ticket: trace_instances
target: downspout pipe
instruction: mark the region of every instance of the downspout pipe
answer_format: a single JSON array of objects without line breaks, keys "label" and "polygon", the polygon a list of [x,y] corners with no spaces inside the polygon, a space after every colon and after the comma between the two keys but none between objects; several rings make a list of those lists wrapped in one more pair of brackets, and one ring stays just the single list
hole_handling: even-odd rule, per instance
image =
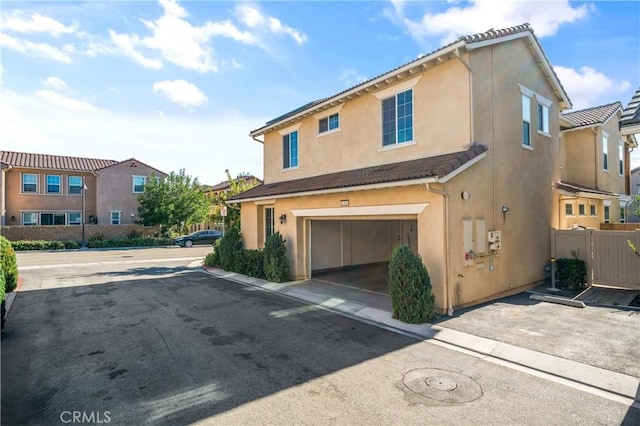
[{"label": "downspout pipe", "polygon": [[450,255],[449,251],[450,241],[449,235],[448,214],[449,194],[445,191],[433,188],[431,183],[427,183],[426,186],[428,191],[443,196],[443,217],[444,225],[443,230],[445,258],[445,271],[444,275],[445,291],[445,305],[447,309],[447,316],[453,316],[453,311],[450,293],[450,285],[449,281],[450,271]]}]

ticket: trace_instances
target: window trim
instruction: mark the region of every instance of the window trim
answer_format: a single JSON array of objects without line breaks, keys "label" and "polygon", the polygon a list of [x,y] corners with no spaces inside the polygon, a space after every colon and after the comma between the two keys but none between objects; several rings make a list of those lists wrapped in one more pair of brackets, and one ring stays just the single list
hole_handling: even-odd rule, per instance
[{"label": "window trim", "polygon": [[[264,241],[266,244],[268,237],[276,232],[275,227],[275,205],[269,206],[264,206],[264,224],[263,228],[264,236]],[[270,223],[268,224],[267,222],[270,218]],[[270,228],[271,232],[269,235],[269,229]],[[268,211],[271,213],[269,217]]]},{"label": "window trim", "polygon": [[[38,212],[33,211],[31,212],[22,212],[22,226],[38,226],[39,222],[39,216]],[[35,220],[33,223],[29,222],[30,223],[25,222],[25,215],[29,214],[27,215],[33,215],[35,216]]]},{"label": "window trim", "polygon": [[[70,225],[81,225],[82,223],[82,212],[74,211],[69,211],[67,215],[67,224]],[[71,218],[72,215],[78,215],[78,221],[72,221]]]},{"label": "window trim", "polygon": [[[295,130],[290,133],[282,135],[282,170],[291,170],[299,167],[299,143],[298,130]],[[292,137],[295,133],[295,164],[292,164]],[[287,144],[287,155],[288,161],[287,160],[288,167],[285,163],[285,143]],[[285,142],[285,137],[287,140]]]},{"label": "window trim", "polygon": [[[110,210],[109,213],[110,218],[109,220],[109,224],[112,225],[121,225],[122,223],[122,211],[120,210]],[[118,223],[114,223],[113,216],[114,212],[118,214]]]},{"label": "window trim", "polygon": [[565,216],[568,217],[572,216],[571,217],[575,216],[574,212],[573,211],[573,203],[571,202],[565,202]]},{"label": "window trim", "polygon": [[[415,113],[413,87],[397,92],[392,95],[381,100],[382,142],[380,147],[385,148],[391,146],[407,144],[415,141],[414,122]],[[384,118],[385,112],[385,102],[389,101],[393,99],[393,109],[394,113],[393,122],[394,130],[393,128],[394,142],[385,144],[385,122]],[[398,112],[402,109],[399,106],[399,97],[410,92],[411,100],[410,102],[411,110],[410,114],[406,114],[401,117]],[[400,131],[407,132],[410,128],[411,138],[399,142],[399,135]],[[406,120],[410,115],[410,125],[400,130],[399,127],[399,122],[402,120]],[[404,106],[409,104],[407,101],[402,104]]]},{"label": "window trim", "polygon": [[[28,173],[22,172],[21,179],[21,194],[37,194],[38,192],[38,177],[39,175],[35,173]],[[24,190],[25,186],[24,176],[34,176],[35,178],[35,191],[26,191]]]},{"label": "window trim", "polygon": [[[144,192],[144,188],[146,185],[148,176],[136,175],[132,175],[132,193],[137,194],[145,193]],[[136,186],[135,182],[136,178],[140,178],[144,180],[142,191],[136,191]]]},{"label": "window trim", "polygon": [[[532,143],[531,126],[531,104],[532,96],[528,96],[526,93],[521,93],[521,144],[523,148],[533,149]],[[525,142],[525,124],[527,125],[526,131],[528,136]],[[526,116],[526,112],[528,112],[528,117]],[[529,111],[525,111],[526,108]]]},{"label": "window trim", "polygon": [[[62,180],[61,175],[49,174],[48,173],[45,177],[46,190],[46,194],[61,195],[62,193]],[[49,178],[51,177],[57,177],[58,181],[57,186],[58,186],[58,190],[57,192],[53,192],[49,190]],[[51,184],[54,185],[56,184]]]},{"label": "window trim", "polygon": [[610,205],[606,205],[605,203],[604,208],[604,223],[610,223]]},{"label": "window trim", "polygon": [[597,211],[597,205],[593,204],[591,204],[590,207],[590,216],[594,217],[598,216]]},{"label": "window trim", "polygon": [[[328,134],[337,132],[341,130],[340,123],[340,116],[339,112],[335,112],[335,113],[327,115],[318,119],[318,132],[317,136],[319,137]],[[335,117],[333,116],[337,117],[337,126],[332,128],[331,125],[331,117]],[[322,131],[320,127],[323,120],[327,120],[327,130]]]},{"label": "window trim", "polygon": [[[56,226],[67,225],[67,216],[68,218],[67,212],[43,211],[39,212],[38,213],[38,217],[40,227],[41,226]],[[42,219],[43,215],[51,215],[52,223],[50,224],[43,224],[43,220]],[[56,215],[59,219],[61,215],[64,217],[62,223],[56,223]]]},{"label": "window trim", "polygon": [[609,172],[608,151],[608,144],[609,134],[606,132],[602,132],[602,141],[601,145],[602,151],[602,167],[603,171],[608,172]]},{"label": "window trim", "polygon": [[619,145],[619,150],[618,148],[619,154],[619,175],[623,177],[624,175],[624,161],[625,153],[624,142],[620,140]]},{"label": "window trim", "polygon": [[[67,178],[67,194],[75,196],[82,195],[82,187],[83,189],[84,180],[82,176],[73,175],[69,175]],[[71,189],[72,187],[71,182],[72,178],[76,178],[80,179],[79,192],[77,193],[72,193]],[[79,185],[73,185],[73,187],[77,187]]]},{"label": "window trim", "polygon": [[581,216],[586,216],[586,204],[579,204],[578,207],[578,215]]}]

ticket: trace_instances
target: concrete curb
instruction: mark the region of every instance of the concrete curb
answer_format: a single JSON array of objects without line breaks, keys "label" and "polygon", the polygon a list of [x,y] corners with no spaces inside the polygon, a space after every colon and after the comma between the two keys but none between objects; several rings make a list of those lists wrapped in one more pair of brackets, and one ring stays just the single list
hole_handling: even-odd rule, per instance
[{"label": "concrete curb", "polygon": [[584,302],[562,297],[546,295],[532,294],[529,298],[532,300],[547,302],[565,305],[568,306],[581,308],[585,308],[586,306]]},{"label": "concrete curb", "polygon": [[[570,360],[490,339],[477,336],[432,324],[407,324],[392,318],[391,312],[374,308],[355,302],[308,290],[296,285],[302,282],[277,283],[228,272],[216,268],[202,267],[206,273],[242,284],[254,286],[313,304],[332,311],[420,339],[427,339],[446,347],[521,371],[558,382],[603,397],[640,408],[640,396],[636,393],[640,387],[640,379],[634,377]],[[560,299],[565,302],[583,303],[547,295],[552,299]]]}]

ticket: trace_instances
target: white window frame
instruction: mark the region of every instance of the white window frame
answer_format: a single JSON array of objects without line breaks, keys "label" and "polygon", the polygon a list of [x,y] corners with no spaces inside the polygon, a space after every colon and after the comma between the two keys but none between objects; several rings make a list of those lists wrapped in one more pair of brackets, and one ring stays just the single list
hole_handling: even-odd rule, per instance
[{"label": "white window frame", "polygon": [[591,204],[590,207],[590,216],[596,217],[598,215],[597,212],[597,205],[593,204]]},{"label": "white window frame", "polygon": [[[80,212],[69,212],[67,216],[69,225],[78,225],[82,224],[82,213]],[[72,215],[76,215],[78,216],[78,220],[76,221],[72,221]]]},{"label": "white window frame", "polygon": [[[122,222],[122,211],[110,210],[109,213],[110,219],[109,221],[110,225],[120,225]],[[114,223],[114,214],[117,214],[117,223]]]},{"label": "white window frame", "polygon": [[[274,234],[276,232],[275,227],[275,206],[264,206],[264,239],[265,243],[270,235]],[[267,213],[269,210],[271,214],[270,217]],[[271,230],[271,233],[268,231]]]},{"label": "white window frame", "polygon": [[578,215],[581,216],[586,216],[586,204],[579,204],[578,207]]},{"label": "white window frame", "polygon": [[[300,154],[299,150],[300,146],[299,139],[299,133],[297,129],[291,132],[282,135],[282,150],[283,148],[282,156],[283,154],[282,170],[287,170],[298,169],[300,161]],[[293,164],[292,159],[292,136],[295,135],[295,164]],[[288,156],[288,162],[286,165],[284,160],[285,156],[284,147],[285,143],[287,144]]]},{"label": "white window frame", "polygon": [[[21,193],[26,194],[34,194],[38,193],[38,174],[30,173],[22,173],[21,180]],[[24,190],[25,186],[25,179],[24,181],[25,176],[34,176],[35,178],[35,191],[26,191]]]},{"label": "white window frame", "polygon": [[[77,195],[82,195],[82,189],[84,181],[83,176],[71,175],[67,177],[67,194],[70,195],[79,196]],[[80,185],[72,185],[74,186],[72,187],[77,187],[79,186],[79,192],[77,193],[72,193],[71,190],[72,186],[71,181],[74,178],[80,179]]]},{"label": "white window frame", "polygon": [[603,131],[602,136],[602,153],[603,151],[602,160],[602,165],[603,171],[608,172],[609,172],[609,168],[608,147],[608,142],[609,134]]},{"label": "white window frame", "polygon": [[[318,136],[336,132],[340,130],[340,116],[338,112],[331,114],[323,117],[318,120]],[[331,122],[332,117],[336,117],[337,123],[335,127],[331,127],[332,121]],[[326,130],[321,130],[322,123],[326,121]]]},{"label": "white window frame", "polygon": [[604,223],[610,223],[610,204],[605,204],[604,207]]},{"label": "white window frame", "polygon": [[620,141],[619,144],[619,165],[618,163],[619,169],[619,174],[620,176],[624,176],[624,157],[625,151],[624,142]]},{"label": "white window frame", "polygon": [[[38,212],[22,212],[22,226],[37,226],[38,224],[38,220],[39,216]],[[32,222],[27,222],[25,219],[26,215],[31,215],[35,216],[35,220]]]},{"label": "white window frame", "polygon": [[[537,129],[538,133],[545,136],[550,137],[550,125],[549,121],[550,115],[550,110],[552,105],[552,101],[538,94],[535,95],[537,102],[537,120],[538,118]],[[542,115],[542,121],[541,118],[541,113]]]},{"label": "white window frame", "polygon": [[[132,193],[134,193],[139,194],[144,192],[144,187],[146,186],[147,180],[147,176],[137,175],[132,175]],[[136,191],[136,179],[142,179],[143,181],[143,187],[142,191]]]},{"label": "white window frame", "polygon": [[[49,194],[61,195],[62,193],[62,180],[60,175],[51,174],[47,174],[45,177],[45,185],[46,193]],[[49,191],[49,178],[51,177],[57,177],[58,181],[57,186],[58,184],[58,190],[57,192],[53,192]]]},{"label": "white window frame", "polygon": [[[565,203],[565,216],[569,217],[570,216],[575,216],[574,213],[573,208],[573,204],[572,202],[569,202]],[[569,206],[569,210],[568,208]]]},{"label": "white window frame", "polygon": [[[39,213],[39,225],[42,226],[54,226],[67,225],[67,214],[66,212],[46,211],[42,211],[40,212]],[[43,215],[51,215],[52,217],[52,223],[50,224],[43,225],[43,221],[42,219]],[[61,223],[56,224],[56,217],[60,218],[60,216],[63,216],[63,221],[62,219]]]}]

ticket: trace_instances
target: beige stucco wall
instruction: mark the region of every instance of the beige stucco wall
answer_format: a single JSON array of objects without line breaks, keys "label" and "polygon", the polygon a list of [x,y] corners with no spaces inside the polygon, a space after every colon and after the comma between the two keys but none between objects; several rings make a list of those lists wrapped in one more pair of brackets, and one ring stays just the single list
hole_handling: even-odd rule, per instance
[{"label": "beige stucco wall", "polygon": [[[284,213],[289,217],[283,226],[276,221],[276,228],[286,237],[291,260],[291,271],[295,278],[309,277],[306,245],[310,236],[305,218],[294,218],[291,211],[295,209],[340,207],[340,200],[349,198],[349,206],[374,206],[426,202],[430,204],[421,214],[379,219],[416,220],[418,228],[418,251],[428,269],[439,309],[462,307],[530,287],[544,278],[544,267],[550,256],[550,227],[558,225],[557,202],[552,186],[560,179],[558,100],[526,41],[517,40],[475,50],[465,57],[473,71],[471,79],[465,66],[457,58],[425,71],[414,89],[414,123],[416,145],[381,152],[380,100],[369,95],[347,102],[340,112],[341,131],[315,138],[317,122],[310,118],[302,122],[299,129],[299,151],[300,165],[297,170],[282,172],[282,149],[280,132],[273,132],[265,136],[265,183],[424,157],[460,148],[471,141],[487,144],[490,150],[479,162],[444,184],[434,187],[446,192],[447,197],[431,192],[423,185],[278,199],[273,202],[276,218]],[[484,220],[486,231],[502,231],[502,248],[499,252],[481,254],[469,264],[465,263],[462,224],[463,219]],[[531,133],[532,149],[523,148],[521,142],[521,90],[519,84],[552,101],[549,115],[551,136],[537,133],[536,102],[532,101]],[[264,228],[261,205],[246,201],[242,206],[242,228],[245,245],[249,248],[262,247]],[[467,201],[460,196],[463,190],[472,195]],[[368,216],[335,219],[373,219]],[[501,211],[503,205],[510,209],[506,214]],[[470,98],[473,104],[473,113],[469,112]],[[475,131],[470,135],[470,121]]]},{"label": "beige stucco wall", "polygon": [[[141,194],[133,192],[133,176],[145,176],[149,177],[154,171],[156,176],[163,177],[166,175],[160,173],[156,170],[136,160],[129,160],[98,171],[97,186],[97,210],[98,224],[110,224],[110,211],[121,211],[121,224],[131,224],[138,220],[138,196]],[[90,188],[87,193],[91,192]]]},{"label": "beige stucco wall", "polygon": [[[415,144],[407,144],[389,149],[382,149],[381,102],[373,92],[346,103],[339,112],[341,130],[318,136],[318,120],[312,117],[301,120],[298,132],[299,168],[283,170],[282,135],[277,131],[266,134],[264,138],[264,182],[268,183],[295,179],[368,166],[391,163],[440,154],[444,151],[458,150],[470,142],[469,94],[468,73],[464,65],[459,60],[450,60],[423,73],[413,90],[414,136]],[[455,118],[455,125],[442,125],[445,119]]]},{"label": "beige stucco wall", "polygon": [[[89,173],[26,169],[13,167],[5,173],[4,191],[6,216],[5,225],[10,226],[21,225],[21,213],[25,211],[48,212],[82,212],[82,194],[68,194],[68,176],[82,176],[88,187],[95,187],[95,176]],[[37,186],[37,193],[21,193],[22,173],[38,174]],[[46,194],[46,178],[48,174],[61,176],[61,194]],[[96,198],[94,193],[87,191],[86,196],[86,219],[91,215],[95,215]]]}]

